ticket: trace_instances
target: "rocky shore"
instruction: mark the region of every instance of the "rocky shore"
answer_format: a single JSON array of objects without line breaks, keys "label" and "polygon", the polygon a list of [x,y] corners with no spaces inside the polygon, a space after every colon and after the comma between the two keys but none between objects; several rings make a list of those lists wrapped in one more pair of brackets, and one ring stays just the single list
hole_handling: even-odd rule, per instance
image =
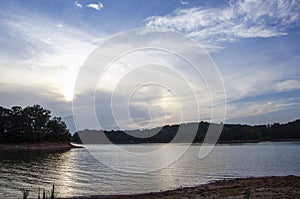
[{"label": "rocky shore", "polygon": [[104,199],[102,198],[111,199],[127,199],[131,198],[140,199],[146,199],[144,198],[152,199],[156,198],[173,199],[210,198],[208,199],[217,198],[276,198],[280,199],[285,198],[300,198],[300,176],[285,176],[281,177],[264,177],[252,178],[230,179],[212,182],[208,184],[201,185],[193,187],[186,187],[180,188],[173,190],[164,191],[152,193],[136,194],[132,195],[104,195],[84,197],[73,197],[68,199]]}]

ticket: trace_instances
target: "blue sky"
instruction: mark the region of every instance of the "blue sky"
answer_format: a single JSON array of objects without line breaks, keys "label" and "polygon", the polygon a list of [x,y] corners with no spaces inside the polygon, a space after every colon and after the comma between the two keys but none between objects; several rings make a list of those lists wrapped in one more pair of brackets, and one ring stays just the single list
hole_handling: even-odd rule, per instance
[{"label": "blue sky", "polygon": [[[74,129],[71,121],[72,109],[73,89],[79,69],[90,53],[103,41],[115,34],[135,28],[142,28],[146,27],[167,29],[177,31],[196,41],[206,49],[217,66],[223,79],[227,100],[227,123],[242,123],[255,124],[279,122],[284,122],[300,118],[300,3],[296,1],[252,1],[248,0],[232,1],[194,1],[166,0],[140,1],[136,0],[122,1],[99,1],[47,0],[43,1],[35,0],[18,1],[12,0],[1,0],[0,21],[0,86],[1,106],[10,107],[14,105],[26,106],[38,103],[52,110],[53,114],[66,118],[70,128]],[[110,124],[111,116],[100,115],[106,120],[105,128],[112,128]],[[191,122],[199,119],[191,118]],[[146,122],[146,117],[140,122]],[[138,111],[132,115],[139,115]]]}]

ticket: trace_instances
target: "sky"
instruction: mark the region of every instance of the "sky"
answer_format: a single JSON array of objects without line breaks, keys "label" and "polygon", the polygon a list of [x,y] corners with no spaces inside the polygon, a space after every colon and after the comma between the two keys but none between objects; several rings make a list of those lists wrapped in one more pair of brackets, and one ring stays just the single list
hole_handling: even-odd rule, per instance
[{"label": "sky", "polygon": [[[156,28],[178,32],[196,42],[205,49],[217,67],[223,83],[226,97],[226,112],[225,123],[262,124],[278,122],[282,123],[294,120],[300,117],[300,1],[278,1],[268,0],[262,1],[244,0],[230,1],[154,0],[150,1],[142,0],[115,1],[103,0],[99,1],[47,0],[0,0],[0,105],[6,107],[17,105],[25,106],[39,104],[52,111],[53,115],[61,116],[66,122],[71,131],[75,131],[72,108],[72,102],[78,96],[74,95],[74,87],[83,64],[94,50],[100,45],[117,34],[137,28]],[[205,120],[209,121],[210,107],[206,99],[209,95],[205,89],[205,82],[200,80],[197,92],[201,95],[196,100],[200,105],[201,118],[191,114],[195,109],[194,98],[187,97],[185,86],[186,80],[179,77],[164,66],[168,65],[178,69],[183,76],[193,79],[193,72],[185,62],[165,52],[137,51],[117,60],[105,76],[105,83],[97,87],[95,95],[96,114],[101,122],[101,128],[108,129],[122,128],[126,129],[155,127],[160,125]],[[140,86],[132,96],[133,103],[129,105],[131,121],[121,115],[122,101],[128,93],[126,89],[136,89],[132,86],[145,80],[153,82],[157,81],[165,85],[156,84]],[[107,110],[112,108],[108,98],[113,91],[112,88],[116,89],[115,102],[115,110]],[[127,70],[123,63],[142,66],[138,68],[130,68],[130,75],[122,75],[122,71]],[[86,128],[92,128],[86,122]],[[119,85],[112,87],[112,82]],[[115,43],[116,47],[123,43]],[[84,99],[84,91],[80,96]],[[160,82],[161,78],[168,81]],[[190,84],[198,85],[197,81]],[[112,122],[117,118],[119,122]],[[133,45],[133,42],[125,45]],[[158,63],[152,63],[154,59]],[[222,101],[216,99],[217,103]]]}]

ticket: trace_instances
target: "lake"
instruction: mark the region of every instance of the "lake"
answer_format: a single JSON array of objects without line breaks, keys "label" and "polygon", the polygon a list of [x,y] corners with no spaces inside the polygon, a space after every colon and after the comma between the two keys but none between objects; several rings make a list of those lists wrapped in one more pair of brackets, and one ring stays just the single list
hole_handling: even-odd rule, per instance
[{"label": "lake", "polygon": [[[53,182],[56,186],[57,196],[62,197],[87,195],[118,194],[139,193],[157,191],[176,188],[182,186],[192,186],[226,178],[230,178],[258,176],[300,175],[300,160],[299,156],[300,146],[300,142],[264,142],[260,143],[223,145],[217,145],[208,156],[202,159],[198,158],[200,145],[192,145],[187,152],[180,158],[172,164],[162,169],[156,171],[144,173],[132,173],[115,170],[101,163],[97,160],[85,149],[74,149],[63,152],[37,152],[39,151],[0,152],[0,198],[22,198],[21,188],[30,189],[29,197],[37,197],[38,188],[44,188],[50,192]],[[163,146],[163,144],[140,144],[138,145],[121,145],[125,149],[132,149],[144,151]],[[114,151],[110,145],[103,145],[98,148],[94,148],[99,154],[103,153],[105,158],[114,157]],[[108,160],[120,165],[124,163],[122,158],[113,158],[112,160]],[[175,151],[183,146],[179,144],[173,146]],[[152,161],[164,161],[164,158],[158,158]],[[132,159],[132,164],[136,161]],[[147,163],[143,166],[147,167]]]}]

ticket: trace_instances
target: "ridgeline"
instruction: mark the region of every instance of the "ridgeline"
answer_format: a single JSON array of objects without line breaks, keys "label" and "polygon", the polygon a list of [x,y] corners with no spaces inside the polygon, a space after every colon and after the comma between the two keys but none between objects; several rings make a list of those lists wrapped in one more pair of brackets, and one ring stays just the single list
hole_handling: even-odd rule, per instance
[{"label": "ridgeline", "polygon": [[[85,130],[75,133],[72,138],[72,142],[81,143],[82,137],[85,144],[101,144],[105,143],[124,144],[153,143],[169,143],[176,137],[176,143],[188,143],[192,140],[195,143],[202,143],[206,135],[206,133],[209,127],[220,127],[221,124],[211,124],[207,122],[201,122],[199,123],[188,123],[186,124],[166,126],[158,128],[142,130],[116,131],[107,131]],[[300,140],[300,120],[295,120],[295,121],[284,124],[277,123],[265,125],[255,125],[255,126],[235,124],[224,124],[218,143],[236,143],[251,142],[274,141],[285,141]],[[194,129],[198,129],[196,135],[193,135],[192,132]],[[176,136],[176,135],[180,127],[180,137]]]}]

